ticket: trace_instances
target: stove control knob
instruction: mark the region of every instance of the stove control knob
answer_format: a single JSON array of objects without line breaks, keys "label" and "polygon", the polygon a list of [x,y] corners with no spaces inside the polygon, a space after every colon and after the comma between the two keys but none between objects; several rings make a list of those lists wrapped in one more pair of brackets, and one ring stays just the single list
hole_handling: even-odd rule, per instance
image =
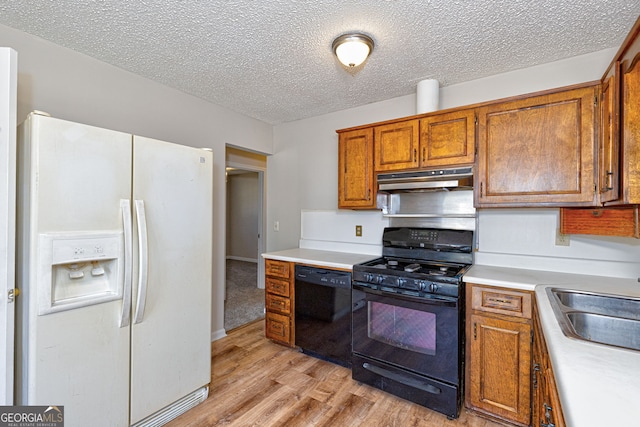
[{"label": "stove control knob", "polygon": [[432,293],[436,293],[438,290],[438,285],[434,283],[431,283],[429,286],[429,291]]},{"label": "stove control knob", "polygon": [[401,278],[397,278],[397,286],[401,288],[404,287],[407,281],[406,279]]},{"label": "stove control knob", "polygon": [[384,280],[384,276],[380,275],[379,274],[376,278],[376,283],[381,284],[382,284]]}]

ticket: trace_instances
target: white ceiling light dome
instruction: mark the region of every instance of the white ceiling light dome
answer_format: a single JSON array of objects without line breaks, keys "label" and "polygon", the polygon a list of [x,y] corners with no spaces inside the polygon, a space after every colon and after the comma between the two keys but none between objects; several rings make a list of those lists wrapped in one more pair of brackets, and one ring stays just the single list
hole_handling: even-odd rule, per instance
[{"label": "white ceiling light dome", "polygon": [[358,33],[350,33],[341,35],[334,40],[332,46],[334,53],[340,62],[344,65],[351,68],[361,65],[367,58],[373,50],[374,46],[374,42],[372,38],[364,34]]}]

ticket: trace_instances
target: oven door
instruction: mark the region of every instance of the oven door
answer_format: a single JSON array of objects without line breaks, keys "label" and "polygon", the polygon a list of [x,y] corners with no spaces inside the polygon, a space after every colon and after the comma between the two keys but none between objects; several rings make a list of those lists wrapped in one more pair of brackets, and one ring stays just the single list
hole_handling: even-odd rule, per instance
[{"label": "oven door", "polygon": [[459,298],[431,296],[425,298],[398,294],[372,289],[367,285],[354,282],[352,288],[352,343],[354,356],[360,355],[383,362],[427,376],[454,384],[459,384],[461,373],[462,344],[460,340],[461,312]]}]

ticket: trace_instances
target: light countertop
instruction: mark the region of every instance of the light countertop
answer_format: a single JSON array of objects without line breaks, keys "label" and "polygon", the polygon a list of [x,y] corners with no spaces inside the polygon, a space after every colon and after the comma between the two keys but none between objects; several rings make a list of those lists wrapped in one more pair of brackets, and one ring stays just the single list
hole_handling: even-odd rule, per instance
[{"label": "light countertop", "polygon": [[640,297],[640,283],[635,279],[624,279],[508,268],[474,265],[464,277],[465,282],[535,291],[536,299],[542,326],[556,380],[566,424],[570,427],[628,426],[637,425],[640,419],[640,352],[587,342],[566,337],[562,332],[557,322],[545,290],[549,286],[636,297]]},{"label": "light countertop", "polygon": [[351,270],[353,265],[362,263],[380,257],[375,255],[328,251],[311,249],[297,248],[273,252],[265,253],[261,256],[266,259],[271,259],[318,266],[331,268],[346,269]]}]

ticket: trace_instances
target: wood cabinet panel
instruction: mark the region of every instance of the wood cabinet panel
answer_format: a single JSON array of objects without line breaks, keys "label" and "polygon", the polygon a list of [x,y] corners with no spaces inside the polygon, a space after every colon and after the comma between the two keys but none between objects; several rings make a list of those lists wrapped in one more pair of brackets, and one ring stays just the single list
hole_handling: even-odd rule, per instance
[{"label": "wood cabinet panel", "polygon": [[339,134],[338,176],[338,207],[356,209],[374,209],[376,205],[376,194],[374,185],[373,128],[364,129],[346,132]]},{"label": "wood cabinet panel", "polygon": [[552,368],[542,330],[539,317],[536,311],[534,318],[534,339],[533,362],[533,397],[532,401],[533,405],[533,415],[532,424],[535,426],[544,426],[565,427],[565,422],[562,413],[562,409]]},{"label": "wood cabinet panel", "polygon": [[466,396],[465,403],[467,407],[498,419],[519,425],[528,426],[531,418],[531,373],[533,296],[531,292],[471,284],[466,284],[467,310],[466,335]]},{"label": "wood cabinet panel", "polygon": [[531,328],[529,324],[516,322],[473,314],[470,319],[472,331],[469,337],[471,358],[469,367],[470,379],[467,384],[470,389],[470,404],[475,408],[523,425],[529,425],[530,417],[530,404]]},{"label": "wood cabinet panel", "polygon": [[622,83],[621,95],[622,99],[621,108],[621,119],[622,171],[622,202],[632,204],[640,204],[640,35],[621,63],[621,77]]},{"label": "wood cabinet panel", "polygon": [[266,296],[266,309],[270,311],[276,311],[283,314],[291,314],[291,302],[290,298],[284,297],[278,295],[267,293]]},{"label": "wood cabinet panel", "polygon": [[599,158],[598,163],[599,168],[598,173],[599,202],[605,202],[619,199],[619,109],[620,91],[619,72],[620,64],[616,61],[610,68],[608,73],[603,80],[600,99],[600,111],[601,111],[599,148],[598,153]]},{"label": "wood cabinet panel", "polygon": [[292,339],[291,333],[292,327],[290,320],[290,316],[282,315],[277,313],[267,312],[266,315],[266,321],[265,334],[267,338],[287,344],[291,343]]},{"label": "wood cabinet panel", "polygon": [[475,110],[471,109],[430,116],[420,119],[420,167],[426,167],[447,166],[473,163],[475,159]]},{"label": "wood cabinet panel", "polygon": [[472,291],[472,310],[483,311],[530,319],[531,318],[532,294],[515,291],[477,286],[473,286]]},{"label": "wood cabinet panel", "polygon": [[290,276],[290,264],[289,262],[267,259],[265,261],[265,265],[266,275],[281,278],[288,279]]},{"label": "wood cabinet panel", "polygon": [[290,290],[291,286],[290,281],[286,280],[277,279],[272,277],[265,277],[265,292],[271,293],[282,296],[289,297],[291,294]]},{"label": "wood cabinet panel", "polygon": [[294,282],[295,278],[293,272],[294,264],[289,262],[269,259],[265,259],[265,333],[266,337],[277,342],[293,347],[295,343],[294,322],[294,308],[295,295]]},{"label": "wood cabinet panel", "polygon": [[419,166],[419,158],[418,154],[419,144],[419,122],[417,119],[382,125],[374,127],[374,150],[375,172],[400,170],[405,169],[415,168]]},{"label": "wood cabinet panel", "polygon": [[595,143],[595,106],[596,86],[582,88],[536,96],[519,100],[488,105],[478,109],[478,187],[476,191],[476,207],[504,206],[551,205],[589,205],[594,203],[595,197],[594,167]]},{"label": "wood cabinet panel", "polygon": [[596,208],[564,208],[560,210],[560,231],[564,234],[577,234],[600,235],[640,238],[640,226],[639,222],[640,212],[640,208],[637,204],[631,206]]}]

